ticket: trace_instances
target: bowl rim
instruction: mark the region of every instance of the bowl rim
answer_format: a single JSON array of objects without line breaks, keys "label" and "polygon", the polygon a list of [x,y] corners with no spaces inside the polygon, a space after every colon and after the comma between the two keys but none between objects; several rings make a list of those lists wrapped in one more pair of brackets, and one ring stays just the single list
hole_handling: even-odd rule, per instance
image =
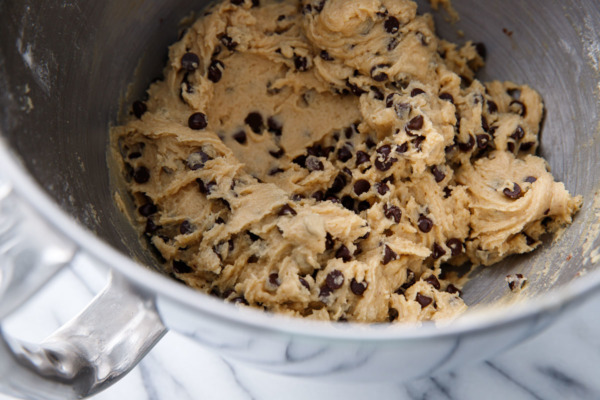
[{"label": "bowl rim", "polygon": [[248,307],[240,307],[212,297],[181,284],[154,270],[135,261],[110,245],[79,223],[58,205],[30,174],[2,135],[0,129],[0,171],[6,177],[14,192],[34,210],[57,232],[76,244],[79,252],[83,251],[109,269],[116,270],[136,286],[167,298],[206,317],[260,331],[323,340],[354,340],[374,342],[384,342],[453,336],[500,327],[531,318],[547,312],[558,311],[578,299],[582,300],[600,287],[600,268],[585,274],[585,279],[575,279],[550,292],[541,294],[529,300],[507,305],[485,307],[478,311],[467,312],[453,321],[441,323],[426,322],[418,325],[400,324],[389,324],[339,323],[328,321],[317,321],[264,312]]}]

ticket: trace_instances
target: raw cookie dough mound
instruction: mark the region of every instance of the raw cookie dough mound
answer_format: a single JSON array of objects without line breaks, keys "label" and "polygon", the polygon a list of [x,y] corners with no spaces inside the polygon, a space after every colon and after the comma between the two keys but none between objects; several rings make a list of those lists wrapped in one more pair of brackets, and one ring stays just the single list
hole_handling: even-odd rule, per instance
[{"label": "raw cookie dough mound", "polygon": [[211,7],[170,50],[163,80],[150,85],[147,101],[134,103],[131,120],[112,131],[114,145],[136,206],[136,224],[160,254],[167,273],[193,287],[230,301],[296,316],[337,321],[419,321],[453,317],[465,309],[458,282],[442,266],[468,263],[489,265],[515,253],[526,253],[540,244],[539,237],[567,225],[581,204],[581,197],[571,197],[562,184],[554,182],[544,160],[535,156],[543,110],[542,99],[533,89],[508,82],[480,83],[473,75],[484,63],[485,47],[469,42],[461,47],[437,38],[430,15],[417,15],[416,3],[408,0],[304,1],[230,0]]}]

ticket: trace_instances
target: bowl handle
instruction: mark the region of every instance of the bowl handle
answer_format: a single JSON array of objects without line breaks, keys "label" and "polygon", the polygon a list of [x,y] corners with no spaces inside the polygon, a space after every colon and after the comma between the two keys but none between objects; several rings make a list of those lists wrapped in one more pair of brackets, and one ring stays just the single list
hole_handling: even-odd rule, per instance
[{"label": "bowl handle", "polygon": [[[111,270],[109,282],[84,311],[39,344],[25,343],[5,334],[0,323],[0,392],[21,398],[63,400],[84,398],[95,394],[108,387],[129,372],[167,332],[156,309],[154,295],[131,285],[124,277]],[[0,179],[0,320],[14,311],[45,284],[59,270],[70,263],[78,252],[77,246],[56,232],[30,207],[12,191],[10,185]]]}]

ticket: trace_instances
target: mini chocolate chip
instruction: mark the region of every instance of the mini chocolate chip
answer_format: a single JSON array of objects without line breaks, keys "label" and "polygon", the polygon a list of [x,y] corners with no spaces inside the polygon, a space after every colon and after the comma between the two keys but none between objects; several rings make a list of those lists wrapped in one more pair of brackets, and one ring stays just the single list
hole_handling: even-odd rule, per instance
[{"label": "mini chocolate chip", "polygon": [[271,273],[268,278],[268,280],[271,285],[276,287],[280,286],[279,276],[278,273]]},{"label": "mini chocolate chip", "polygon": [[176,260],[174,261],[173,262],[173,269],[176,273],[181,274],[185,274],[193,272],[193,269],[183,261]]},{"label": "mini chocolate chip", "polygon": [[487,103],[488,108],[488,112],[491,114],[495,113],[498,111],[498,107],[496,103],[494,101],[488,100]]},{"label": "mini chocolate chip", "polygon": [[485,150],[488,146],[490,141],[490,137],[486,134],[478,134],[480,135],[476,135],[477,147],[482,150]]},{"label": "mini chocolate chip", "polygon": [[360,201],[357,206],[357,210],[359,213],[363,211],[365,211],[371,208],[371,204],[369,201],[365,200],[361,201]]},{"label": "mini chocolate chip", "polygon": [[439,244],[435,243],[434,244],[433,246],[432,257],[436,260],[440,258],[446,254],[446,252]]},{"label": "mini chocolate chip", "polygon": [[395,223],[399,223],[401,219],[402,213],[401,209],[398,207],[393,205],[389,205],[385,204],[383,208],[384,210],[384,214],[386,218],[391,219],[395,221]]},{"label": "mini chocolate chip", "polygon": [[525,142],[521,144],[519,150],[520,151],[528,152],[529,151],[534,147],[535,143],[536,142]]},{"label": "mini chocolate chip", "polygon": [[462,152],[468,152],[472,150],[475,145],[475,138],[472,136],[474,135],[469,135],[469,141],[466,143],[459,142],[457,143],[459,148]]},{"label": "mini chocolate chip", "polygon": [[503,191],[504,195],[509,198],[514,200],[517,199],[522,196],[522,191],[520,186],[516,183],[514,183],[513,191],[506,187]]},{"label": "mini chocolate chip", "polygon": [[400,27],[400,23],[398,19],[393,16],[389,16],[385,21],[384,23],[384,27],[386,31],[390,34],[394,34],[398,32]]},{"label": "mini chocolate chip", "polygon": [[338,160],[342,161],[340,162],[345,162],[351,159],[352,158],[352,154],[348,146],[344,146],[340,148],[337,153]]},{"label": "mini chocolate chip", "polygon": [[278,215],[281,216],[289,215],[293,216],[297,215],[297,213],[291,206],[286,204],[279,210]]},{"label": "mini chocolate chip", "polygon": [[137,184],[143,184],[147,183],[150,179],[150,172],[147,167],[141,166],[137,168],[136,168],[133,173],[133,178]]},{"label": "mini chocolate chip", "polygon": [[253,132],[257,134],[262,134],[262,130],[264,129],[264,124],[262,115],[258,112],[252,112],[247,115],[247,116],[244,121],[247,125],[249,125]]},{"label": "mini chocolate chip", "polygon": [[532,176],[527,176],[529,177],[526,177],[524,181],[529,183],[533,183],[537,181],[537,178]]},{"label": "mini chocolate chip", "polygon": [[399,311],[394,308],[389,308],[388,313],[388,318],[391,323],[399,317]]},{"label": "mini chocolate chip", "polygon": [[347,182],[347,181],[344,175],[342,174],[338,174],[334,180],[333,184],[330,189],[330,190],[333,194],[338,193],[346,186]]},{"label": "mini chocolate chip", "polygon": [[514,139],[516,141],[520,141],[525,135],[525,133],[522,127],[520,126],[519,125],[510,137]]},{"label": "mini chocolate chip", "polygon": [[203,113],[199,112],[191,115],[188,120],[188,127],[194,130],[202,130],[206,128],[208,124],[207,116]]},{"label": "mini chocolate chip", "polygon": [[424,308],[431,304],[433,300],[431,297],[425,296],[420,293],[417,293],[416,297],[416,301],[421,305],[421,308]]},{"label": "mini chocolate chip", "polygon": [[424,94],[425,92],[425,91],[419,88],[414,88],[411,92],[411,97],[415,97],[421,94]]},{"label": "mini chocolate chip", "polygon": [[326,50],[322,50],[319,55],[323,60],[328,61],[333,61],[334,59],[334,58],[330,56],[330,55]]},{"label": "mini chocolate chip", "polygon": [[397,146],[395,151],[400,154],[406,153],[408,150],[408,142],[404,142],[403,144]]},{"label": "mini chocolate chip", "polygon": [[418,226],[421,231],[425,233],[429,233],[432,230],[433,226],[433,221],[425,216],[421,214],[418,220]]},{"label": "mini chocolate chip", "polygon": [[461,240],[460,239],[452,238],[454,239],[449,239],[446,243],[446,245],[451,251],[452,256],[457,256],[463,253],[463,244]]},{"label": "mini chocolate chip", "polygon": [[369,191],[371,187],[371,183],[366,180],[363,179],[356,181],[354,185],[354,191],[356,195],[360,195]]},{"label": "mini chocolate chip", "polygon": [[341,245],[336,252],[335,257],[336,258],[340,258],[345,262],[349,262],[352,258],[352,256],[349,250],[345,245]]},{"label": "mini chocolate chip", "polygon": [[345,279],[342,272],[336,269],[334,269],[327,275],[326,280],[326,285],[332,290],[336,290],[342,287],[343,284]]},{"label": "mini chocolate chip", "polygon": [[354,206],[355,202],[353,198],[351,196],[347,195],[345,196],[343,196],[341,200],[341,204],[347,209],[351,211],[354,211]]},{"label": "mini chocolate chip", "polygon": [[280,159],[285,153],[285,151],[281,148],[279,148],[279,149],[275,151],[273,150],[269,151],[269,154],[273,157],[277,159]]},{"label": "mini chocolate chip", "polygon": [[387,184],[383,183],[378,183],[376,184],[377,192],[382,196],[384,196],[390,190]]},{"label": "mini chocolate chip", "polygon": [[393,260],[396,260],[398,256],[388,245],[384,245],[384,251],[383,262],[382,260],[383,265],[386,265]]},{"label": "mini chocolate chip", "polygon": [[313,156],[309,156],[306,160],[306,168],[310,171],[322,171],[324,170],[324,166],[322,162],[317,158]]},{"label": "mini chocolate chip", "polygon": [[183,55],[181,59],[181,65],[182,69],[188,72],[192,72],[196,70],[199,66],[200,64],[200,60],[197,54],[189,52]]},{"label": "mini chocolate chip", "polygon": [[353,278],[350,285],[351,290],[354,294],[358,296],[362,296],[366,290],[368,286],[368,283],[364,281],[363,282],[359,282],[354,278]]},{"label": "mini chocolate chip", "polygon": [[356,166],[370,161],[370,157],[367,153],[362,151],[358,151],[356,154]]},{"label": "mini chocolate chip", "polygon": [[460,296],[462,293],[457,287],[452,284],[449,284],[446,289],[446,292],[452,294],[457,294],[457,292]]},{"label": "mini chocolate chip", "polygon": [[477,53],[481,56],[481,58],[485,60],[487,56],[487,50],[485,45],[483,44],[485,43],[478,42],[480,43],[475,43],[475,49]]},{"label": "mini chocolate chip", "polygon": [[180,225],[179,230],[180,234],[185,235],[192,233],[195,230],[193,226],[188,220],[184,220]]},{"label": "mini chocolate chip", "polygon": [[431,169],[431,171],[434,176],[436,182],[438,183],[442,182],[445,178],[446,176],[444,172],[440,170],[437,166],[433,166]]},{"label": "mini chocolate chip", "polygon": [[132,106],[133,113],[139,120],[147,111],[147,107],[145,103],[141,101],[135,101]]},{"label": "mini chocolate chip", "polygon": [[439,280],[433,275],[432,275],[427,278],[424,281],[428,283],[432,286],[437,290],[440,290],[441,286]]},{"label": "mini chocolate chip", "polygon": [[295,56],[294,59],[294,64],[297,71],[303,72],[307,70],[308,68],[308,61],[306,57],[300,56]]},{"label": "mini chocolate chip", "polygon": [[518,114],[523,117],[525,117],[527,110],[526,111],[526,106],[522,102],[517,100],[513,100],[509,105],[509,111],[513,113]]},{"label": "mini chocolate chip", "polygon": [[388,75],[384,72],[379,70],[383,68],[387,68],[390,66],[387,64],[380,64],[373,67],[372,66],[371,72],[371,76],[375,81],[379,82],[383,82],[387,80],[388,79]]},{"label": "mini chocolate chip", "polygon": [[245,144],[247,141],[247,136],[244,130],[242,130],[236,133],[232,136],[234,140],[241,144]]},{"label": "mini chocolate chip", "polygon": [[452,95],[450,93],[444,92],[445,93],[441,93],[439,96],[440,99],[451,102],[453,105],[454,103],[454,99]]},{"label": "mini chocolate chip", "polygon": [[299,280],[302,286],[306,288],[306,289],[310,291],[310,287],[309,283],[304,279],[305,278],[299,277]]},{"label": "mini chocolate chip", "polygon": [[282,128],[283,128],[282,124],[278,122],[278,120],[274,117],[269,117],[267,121],[268,131],[272,133],[276,136],[281,136],[282,134]]},{"label": "mini chocolate chip", "polygon": [[138,212],[144,217],[148,217],[156,213],[158,210],[157,206],[151,203],[148,203],[138,208]]},{"label": "mini chocolate chip", "polygon": [[410,131],[418,130],[422,129],[424,123],[424,119],[422,115],[420,115],[411,119],[406,126]]},{"label": "mini chocolate chip", "polygon": [[225,66],[224,65],[221,61],[217,60],[213,60],[209,66],[207,76],[209,80],[215,83],[219,82],[221,80],[222,76],[222,70],[223,70]]}]

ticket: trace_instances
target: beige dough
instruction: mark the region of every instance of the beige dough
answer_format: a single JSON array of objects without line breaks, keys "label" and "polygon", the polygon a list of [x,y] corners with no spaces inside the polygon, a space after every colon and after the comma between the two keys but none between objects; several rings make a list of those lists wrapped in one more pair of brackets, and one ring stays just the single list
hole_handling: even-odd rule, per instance
[{"label": "beige dough", "polygon": [[135,103],[130,121],[112,130],[113,142],[137,208],[136,224],[162,256],[166,272],[193,287],[232,302],[296,316],[337,321],[391,321],[412,322],[452,317],[465,310],[456,279],[446,266],[492,264],[512,254],[529,252],[538,246],[540,236],[569,224],[582,198],[569,196],[562,183],[555,182],[544,160],[535,155],[544,107],[539,94],[527,86],[498,82],[483,84],[474,78],[474,71],[483,65],[481,46],[469,42],[460,48],[436,37],[431,15],[417,15],[417,5],[410,0],[224,1],[212,7],[170,49],[164,79],[149,86],[147,101]]}]

